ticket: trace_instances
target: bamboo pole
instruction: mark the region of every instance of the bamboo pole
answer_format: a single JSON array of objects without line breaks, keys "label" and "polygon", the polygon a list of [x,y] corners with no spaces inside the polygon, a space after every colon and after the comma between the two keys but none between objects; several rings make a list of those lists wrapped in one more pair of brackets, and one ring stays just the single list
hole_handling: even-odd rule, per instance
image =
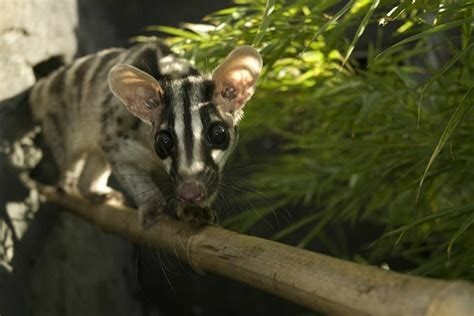
[{"label": "bamboo pole", "polygon": [[247,284],[304,306],[312,310],[335,315],[420,315],[431,316],[450,315],[474,315],[474,285],[464,281],[447,281],[411,276],[338,259],[268,240],[240,234],[214,226],[198,227],[179,221],[166,219],[147,230],[143,230],[139,224],[136,210],[120,207],[92,204],[82,198],[58,192],[52,187],[37,185],[36,187],[45,199],[95,224],[107,232],[119,235],[126,239],[168,252],[187,262],[197,271],[204,271],[221,275]]}]

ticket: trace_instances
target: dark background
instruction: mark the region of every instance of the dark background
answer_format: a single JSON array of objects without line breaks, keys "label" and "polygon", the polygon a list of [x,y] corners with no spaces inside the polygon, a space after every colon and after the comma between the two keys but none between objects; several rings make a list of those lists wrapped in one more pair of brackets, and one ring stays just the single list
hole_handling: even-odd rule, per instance
[{"label": "dark background", "polygon": [[178,26],[182,22],[199,22],[206,14],[229,6],[233,2],[225,0],[194,0],[190,1],[180,0],[173,1],[141,0],[132,1],[128,0],[103,0],[99,1],[89,0],[78,0],[79,20],[79,27],[77,32],[79,44],[79,54],[93,52],[107,47],[116,46],[122,46],[126,45],[131,37],[145,34],[145,27],[152,25],[161,25]]}]

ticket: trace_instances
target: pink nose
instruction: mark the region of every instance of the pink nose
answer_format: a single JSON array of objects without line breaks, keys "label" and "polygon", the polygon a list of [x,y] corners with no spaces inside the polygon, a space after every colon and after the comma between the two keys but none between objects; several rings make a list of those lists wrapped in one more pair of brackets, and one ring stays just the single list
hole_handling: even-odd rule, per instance
[{"label": "pink nose", "polygon": [[186,202],[193,203],[197,203],[203,200],[204,196],[204,190],[203,186],[196,182],[184,182],[178,189],[178,198],[183,201]]}]

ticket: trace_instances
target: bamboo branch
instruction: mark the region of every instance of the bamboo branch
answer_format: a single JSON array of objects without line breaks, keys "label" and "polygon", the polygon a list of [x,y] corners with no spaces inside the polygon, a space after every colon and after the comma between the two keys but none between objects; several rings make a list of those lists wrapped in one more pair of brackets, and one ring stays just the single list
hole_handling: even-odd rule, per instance
[{"label": "bamboo branch", "polygon": [[340,315],[424,315],[428,316],[451,315],[474,315],[474,285],[464,281],[444,281],[406,275],[369,266],[349,262],[268,240],[240,234],[214,226],[198,227],[182,222],[169,219],[164,220],[147,230],[140,228],[136,210],[127,208],[92,204],[81,198],[57,192],[54,188],[36,184],[36,189],[50,202],[60,205],[65,209],[95,224],[106,231],[154,248],[166,251],[189,263],[197,271],[205,271],[217,274],[242,282],[299,304],[313,310]]}]

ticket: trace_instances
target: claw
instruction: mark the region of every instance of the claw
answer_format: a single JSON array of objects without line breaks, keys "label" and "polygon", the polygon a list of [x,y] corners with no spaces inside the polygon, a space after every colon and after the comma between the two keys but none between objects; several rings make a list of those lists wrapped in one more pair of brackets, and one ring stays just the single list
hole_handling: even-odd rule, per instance
[{"label": "claw", "polygon": [[167,217],[167,216],[162,208],[157,208],[156,206],[150,207],[152,206],[142,206],[140,207],[139,208],[139,217],[141,226],[146,230],[161,220]]},{"label": "claw", "polygon": [[188,206],[181,212],[176,213],[179,218],[185,221],[193,223],[197,225],[205,225],[214,224],[216,221],[216,214],[212,209],[208,207],[202,208],[198,206]]}]

